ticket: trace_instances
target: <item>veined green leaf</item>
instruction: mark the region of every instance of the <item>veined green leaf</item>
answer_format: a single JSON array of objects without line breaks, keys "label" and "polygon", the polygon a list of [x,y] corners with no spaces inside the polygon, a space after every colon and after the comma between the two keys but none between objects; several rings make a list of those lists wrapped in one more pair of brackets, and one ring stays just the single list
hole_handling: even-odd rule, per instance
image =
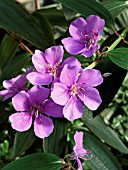
[{"label": "veined green leaf", "polygon": [[119,138],[115,132],[107,125],[106,125],[104,121],[99,115],[94,118],[93,119],[92,113],[93,112],[86,108],[85,107],[83,118],[83,120],[86,126],[99,138],[109,145],[115,148],[121,152],[127,154],[128,154],[128,149]]},{"label": "veined green leaf", "polygon": [[16,53],[18,46],[19,46],[17,42],[13,40],[10,36],[6,35],[5,35],[3,39],[1,44],[0,45],[0,62],[1,60],[0,65],[0,70],[2,71],[3,69],[9,61],[13,58]]},{"label": "veined green leaf", "polygon": [[26,53],[22,54],[20,54],[14,57],[12,61],[11,59],[10,63],[9,61],[6,66],[3,70],[0,76],[0,82],[1,84],[3,80],[11,79],[13,76],[15,77],[14,75],[19,73],[20,72],[21,72],[22,67],[29,61],[30,57],[30,55]]},{"label": "veined green leaf", "polygon": [[107,1],[102,3],[105,8],[110,12],[114,20],[121,12],[124,12],[122,11],[128,7],[128,3],[124,0],[107,0]]},{"label": "veined green leaf", "polygon": [[29,148],[34,142],[36,138],[35,134],[34,136],[34,132],[33,128],[31,128],[27,131],[23,132],[17,132],[15,136],[14,147],[14,157],[15,157],[19,156]]},{"label": "veined green leaf", "polygon": [[105,20],[107,25],[113,25],[113,20],[111,15],[107,9],[101,4],[97,2],[94,0],[79,0],[79,2],[74,0],[75,1],[71,0],[57,0],[59,1],[66,6],[70,8],[79,13],[85,17],[89,16],[90,15],[97,15],[104,19]]},{"label": "veined green leaf", "polygon": [[67,136],[66,136],[68,128],[68,121],[66,119],[62,118],[60,119],[53,119],[54,125],[54,130],[51,135],[47,138],[44,139],[43,148],[44,148],[44,152],[46,152],[53,153],[59,156],[61,155],[63,148],[66,143],[66,140]]},{"label": "veined green leaf", "polygon": [[88,133],[89,132],[84,132],[84,136],[83,143],[84,148],[89,150],[91,151],[92,159],[91,159],[87,161],[86,162],[91,169],[94,170],[121,170],[120,164],[118,162],[114,156],[111,152],[107,147],[105,144],[104,144],[94,136]]},{"label": "veined green leaf", "polygon": [[114,49],[109,52],[108,55],[111,61],[120,67],[125,69],[128,70],[128,48],[116,48],[118,49]]},{"label": "veined green leaf", "polygon": [[58,156],[52,154],[36,153],[34,154],[28,155],[14,161],[3,168],[2,170],[60,170],[62,167],[62,163]]},{"label": "veined green leaf", "polygon": [[0,27],[1,27],[7,30],[12,31],[17,33],[25,39],[35,45],[41,48],[45,48],[50,46],[50,41],[45,33],[39,28],[37,23],[36,22],[29,13],[25,10],[21,4],[16,3],[16,1],[12,0],[0,0],[0,16],[2,16],[0,20]]}]

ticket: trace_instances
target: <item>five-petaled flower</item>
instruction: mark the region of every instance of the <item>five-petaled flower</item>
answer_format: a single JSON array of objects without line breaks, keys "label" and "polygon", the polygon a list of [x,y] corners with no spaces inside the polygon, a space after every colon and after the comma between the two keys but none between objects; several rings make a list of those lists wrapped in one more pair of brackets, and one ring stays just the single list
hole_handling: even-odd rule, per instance
[{"label": "five-petaled flower", "polygon": [[39,86],[33,86],[28,92],[28,93],[24,91],[19,92],[17,95],[12,98],[12,102],[14,107],[18,112],[11,115],[9,118],[11,122],[12,127],[16,130],[21,132],[26,131],[31,127],[34,118],[34,132],[37,137],[42,138],[48,137],[52,132],[54,127],[52,120],[48,117],[47,116],[59,117],[63,117],[62,108],[62,106],[57,105],[59,104],[54,103],[52,99],[50,99],[46,100],[50,93],[50,89]]},{"label": "five-petaled flower", "polygon": [[[76,160],[78,164],[78,170],[83,170],[81,162],[79,158],[86,160],[87,160],[89,159],[84,157],[86,156],[86,155],[90,153],[91,152],[83,148],[83,132],[77,132],[77,130],[74,136],[75,144],[74,148],[73,146],[73,151],[70,155],[70,159],[72,160]],[[89,158],[90,160],[91,158],[92,157]]]},{"label": "five-petaled flower", "polygon": [[60,82],[54,83],[54,87],[52,93],[51,91],[51,96],[54,102],[60,105],[64,106],[63,111],[64,117],[68,119],[68,120],[72,120],[77,119],[81,117],[83,113],[83,107],[84,103],[90,110],[95,110],[98,108],[102,101],[99,93],[97,89],[93,87],[100,85],[103,81],[102,75],[101,75],[100,71],[93,69],[88,69],[84,70],[80,73],[79,74],[79,69],[77,66],[73,66],[65,65],[61,73],[60,78]]},{"label": "five-petaled flower", "polygon": [[37,85],[46,85],[51,83],[54,78],[54,81],[59,81],[59,75],[61,71],[65,64],[73,65],[77,65],[77,66],[81,67],[81,65],[79,61],[74,57],[71,57],[73,56],[66,58],[60,66],[61,61],[62,63],[63,55],[64,51],[62,46],[53,46],[45,50],[45,53],[42,52],[38,50],[35,51],[35,53],[32,58],[32,61],[37,71],[35,72],[33,72],[27,75],[27,78],[32,84]]},{"label": "five-petaled flower", "polygon": [[105,23],[104,20],[99,17],[99,16],[92,15],[88,17],[87,16],[86,21],[84,18],[80,17],[71,23],[70,27],[69,28],[69,32],[72,37],[64,38],[62,41],[63,44],[66,50],[71,54],[77,54],[82,53],[80,54],[86,57],[89,57],[93,55],[99,47],[98,48],[97,42],[100,38],[100,36],[104,27]]}]

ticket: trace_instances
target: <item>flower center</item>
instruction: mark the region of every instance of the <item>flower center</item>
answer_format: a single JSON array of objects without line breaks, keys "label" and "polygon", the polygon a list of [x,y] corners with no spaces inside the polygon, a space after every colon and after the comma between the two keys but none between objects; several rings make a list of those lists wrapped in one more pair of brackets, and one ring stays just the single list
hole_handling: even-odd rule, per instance
[{"label": "flower center", "polygon": [[49,65],[46,66],[46,73],[52,73],[50,74],[55,75],[59,72],[58,71],[59,64],[57,64],[53,66]]},{"label": "flower center", "polygon": [[83,91],[87,90],[86,89],[83,85],[83,83],[76,83],[73,85],[72,86],[70,89],[71,96],[72,95],[76,96],[75,95],[77,96],[78,94],[83,93]]},{"label": "flower center", "polygon": [[32,104],[31,108],[30,106],[30,111],[32,115],[32,116],[38,118],[39,113],[42,112],[42,107],[40,105]]},{"label": "flower center", "polygon": [[92,33],[87,35],[83,35],[81,32],[82,37],[86,40],[84,40],[86,48],[88,49],[86,50],[90,50],[90,49],[92,46],[96,41],[96,39],[98,35],[98,31],[97,30],[93,30],[92,28]]}]

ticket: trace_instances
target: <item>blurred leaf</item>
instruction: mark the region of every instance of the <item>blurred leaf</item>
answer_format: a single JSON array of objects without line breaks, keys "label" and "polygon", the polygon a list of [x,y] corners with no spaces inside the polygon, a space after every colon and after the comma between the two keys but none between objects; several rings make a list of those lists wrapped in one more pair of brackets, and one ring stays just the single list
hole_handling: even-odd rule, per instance
[{"label": "blurred leaf", "polygon": [[16,32],[17,33],[25,39],[33,44],[38,46],[42,48],[45,48],[50,46],[50,40],[48,40],[47,34],[44,33],[42,29],[41,31],[40,29],[35,21],[29,13],[24,9],[22,5],[17,3],[13,0],[0,0],[0,16],[2,16],[0,20],[0,27],[1,27],[10,31]]},{"label": "blurred leaf", "polygon": [[111,61],[108,57],[104,59],[100,62],[99,62],[95,68],[96,69],[100,70],[101,74],[107,73],[111,73],[112,74],[108,77],[105,77],[103,83],[99,86],[96,88],[99,90],[101,98],[102,98],[102,102],[98,109],[92,113],[94,113],[94,115],[100,114],[99,113],[104,109],[105,109],[112,100],[116,94],[120,87],[126,75],[127,71],[119,67],[112,62]]},{"label": "blurred leaf", "polygon": [[43,143],[44,152],[46,152],[53,153],[59,156],[61,155],[64,145],[65,147],[66,142],[68,126],[68,121],[66,119],[62,118],[60,119],[53,119],[54,125],[54,130],[52,134],[47,138],[44,139],[44,145]]},{"label": "blurred leaf", "polygon": [[47,6],[47,8],[44,8],[44,7],[38,10],[37,13],[46,17],[52,26],[59,26],[63,27],[64,26],[68,26],[68,24],[64,16],[64,14],[62,10],[57,9],[57,6]]},{"label": "blurred leaf", "polygon": [[86,162],[91,169],[94,170],[121,170],[120,164],[118,162],[114,156],[111,152],[107,147],[105,144],[104,144],[94,136],[88,133],[89,132],[84,132],[84,136],[83,143],[84,148],[89,150],[91,151],[92,159],[91,159],[87,161]]},{"label": "blurred leaf", "polygon": [[50,41],[51,46],[52,45],[55,45],[54,37],[50,22],[48,20],[42,13],[38,12],[38,10],[33,13],[32,14],[32,15],[36,21],[37,21],[39,25],[41,30],[45,33]]},{"label": "blurred leaf", "polygon": [[4,167],[2,170],[59,170],[62,168],[62,164],[61,161],[58,156],[52,154],[36,153],[34,154],[28,155],[16,160],[13,162]]},{"label": "blurred leaf", "polygon": [[124,9],[126,9],[128,6],[128,2],[127,4],[125,0],[107,0],[107,1],[102,3],[102,4],[111,14],[114,20]]},{"label": "blurred leaf", "polygon": [[34,134],[33,128],[30,128],[30,129],[24,132],[17,132],[15,136],[14,147],[14,157],[15,157],[19,156],[29,148],[34,142],[36,138]]},{"label": "blurred leaf", "polygon": [[79,13],[85,17],[89,16],[90,15],[97,15],[104,19],[106,22],[106,24],[110,26],[111,25],[112,27],[113,21],[112,17],[111,15],[107,9],[101,4],[97,2],[94,0],[79,0],[79,3],[78,1],[66,0],[59,0],[61,3],[70,8]]},{"label": "blurred leaf", "polygon": [[67,19],[65,20],[73,20],[71,19],[75,18],[76,14],[76,12],[73,12],[75,11],[63,5],[62,6],[65,18]]},{"label": "blurred leaf", "polygon": [[2,71],[4,67],[4,65],[5,67],[7,63],[13,58],[16,53],[18,46],[19,46],[17,42],[13,40],[10,36],[6,35],[5,35],[0,46],[0,62],[1,60],[0,65],[0,70]]},{"label": "blurred leaf", "polygon": [[122,153],[128,154],[128,149],[119,138],[115,132],[107,125],[106,125],[104,121],[100,116],[96,116],[94,119],[92,116],[92,112],[88,109],[86,107],[84,113],[83,118],[84,122],[87,127],[98,137],[109,145],[115,148],[121,152]]},{"label": "blurred leaf", "polygon": [[108,54],[109,57],[111,61],[120,67],[125,69],[128,70],[128,48],[116,48],[118,49],[111,50]]},{"label": "blurred leaf", "polygon": [[12,61],[11,59],[10,63],[9,61],[6,66],[2,72],[0,76],[0,82],[1,84],[3,80],[9,79],[13,77],[14,75],[19,73],[20,71],[21,73],[21,68],[28,62],[30,58],[29,54],[25,53],[21,54],[20,54],[14,57]]}]

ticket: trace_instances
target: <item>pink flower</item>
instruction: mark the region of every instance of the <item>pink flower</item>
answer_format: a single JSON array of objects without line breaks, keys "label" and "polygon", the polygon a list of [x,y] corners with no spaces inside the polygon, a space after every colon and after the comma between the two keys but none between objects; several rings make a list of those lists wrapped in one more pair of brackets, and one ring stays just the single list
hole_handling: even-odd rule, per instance
[{"label": "pink flower", "polygon": [[80,17],[71,23],[70,27],[69,28],[69,32],[72,37],[64,38],[62,41],[63,44],[66,50],[71,54],[77,54],[81,53],[82,56],[88,57],[92,56],[95,51],[99,48],[97,44],[97,42],[100,38],[101,33],[105,24],[104,20],[97,16],[93,15],[87,17],[86,21],[84,18]]},{"label": "pink flower", "polygon": [[72,56],[64,60],[62,64],[60,65],[61,61],[62,62],[64,51],[62,46],[53,46],[47,49],[46,49],[44,53],[38,50],[35,51],[35,53],[32,58],[32,61],[37,71],[35,72],[33,72],[27,75],[27,78],[32,84],[37,85],[45,85],[50,84],[54,79],[54,83],[56,81],[59,81],[59,76],[61,71],[65,64],[74,65],[79,65],[77,66],[81,67],[81,65],[78,60],[74,57],[72,57]]},{"label": "pink flower", "polygon": [[102,101],[99,93],[97,89],[93,87],[100,85],[103,81],[102,75],[101,75],[100,71],[93,69],[88,69],[84,70],[80,73],[79,74],[79,69],[77,66],[73,66],[65,65],[61,73],[60,78],[60,82],[54,83],[54,87],[52,93],[51,91],[51,96],[54,102],[60,105],[64,106],[63,111],[64,117],[68,119],[69,120],[73,120],[77,119],[81,117],[83,113],[83,108],[84,104],[91,110],[95,110],[98,108]]},{"label": "pink flower", "polygon": [[34,118],[34,129],[35,135],[39,137],[39,138],[43,138],[47,137],[52,133],[54,126],[52,120],[47,116],[59,117],[63,117],[62,108],[62,106],[60,106],[53,102],[53,100],[51,99],[46,100],[50,93],[50,89],[39,86],[33,86],[28,92],[28,93],[24,91],[19,92],[17,95],[12,98],[12,103],[14,107],[18,112],[13,114],[9,117],[9,119],[13,128],[14,129],[21,132],[26,131],[31,127]]}]

